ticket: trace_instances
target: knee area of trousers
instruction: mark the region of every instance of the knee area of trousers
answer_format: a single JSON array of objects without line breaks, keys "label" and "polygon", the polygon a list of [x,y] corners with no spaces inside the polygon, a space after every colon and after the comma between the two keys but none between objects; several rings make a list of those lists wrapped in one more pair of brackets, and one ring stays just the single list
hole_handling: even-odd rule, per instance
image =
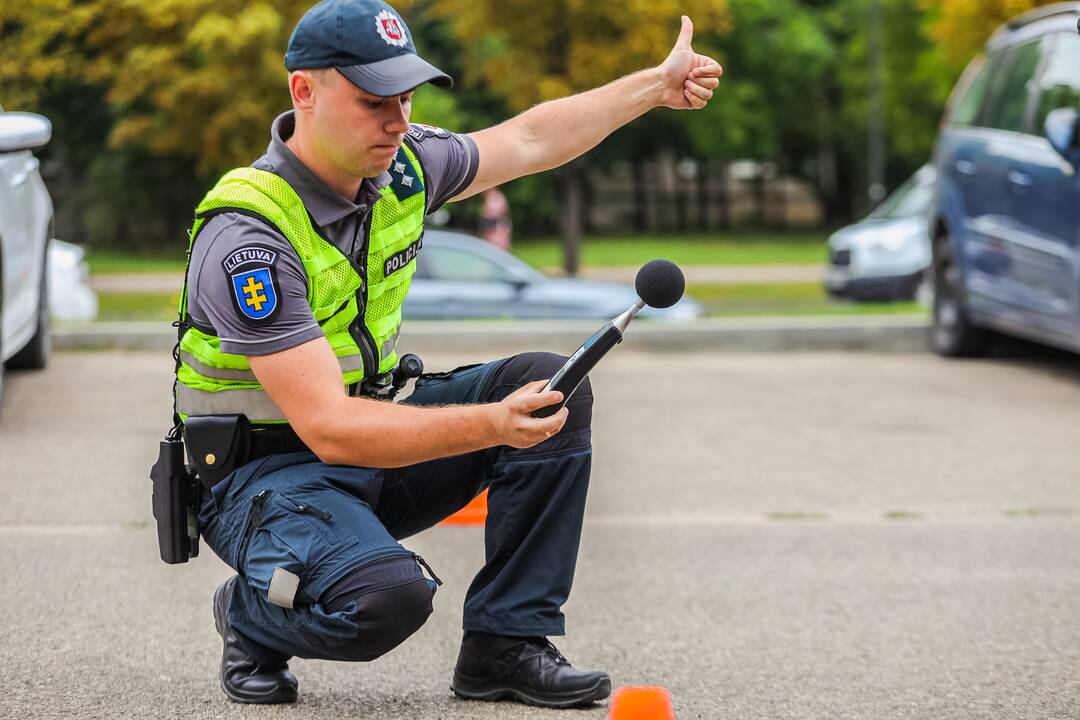
[{"label": "knee area of trousers", "polygon": [[428,580],[421,578],[408,584],[371,593],[360,598],[357,602],[356,621],[359,627],[357,642],[363,660],[372,660],[388,652],[399,645],[423,626],[433,610],[432,602],[433,592]]},{"label": "knee area of trousers", "polygon": [[[334,603],[336,607],[355,605],[349,608],[348,618],[356,627],[355,636],[343,640],[339,659],[357,661],[371,661],[383,655],[399,645],[421,627],[432,613],[433,583],[425,578],[416,566],[415,578],[393,586],[376,589],[358,589],[359,595],[338,597]],[[417,565],[410,559],[405,562]]]},{"label": "knee area of trousers", "polygon": [[562,366],[567,358],[559,354],[548,352],[530,352],[517,355],[510,359],[503,372],[502,383],[507,384],[523,385],[533,381],[550,379]]},{"label": "knee area of trousers", "polygon": [[[539,380],[549,380],[563,367],[568,358],[559,354],[547,352],[531,352],[518,355],[510,360],[502,373],[501,384],[519,386]],[[593,401],[593,393],[590,380],[587,376],[580,384],[567,403],[570,413],[564,431],[590,427]]]}]

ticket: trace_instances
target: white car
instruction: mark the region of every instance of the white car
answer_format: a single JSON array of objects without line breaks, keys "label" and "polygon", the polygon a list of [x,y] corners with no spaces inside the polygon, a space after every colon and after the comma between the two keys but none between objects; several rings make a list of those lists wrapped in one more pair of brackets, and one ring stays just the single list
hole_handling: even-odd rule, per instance
[{"label": "white car", "polygon": [[45,367],[49,350],[48,274],[46,270],[49,241],[53,233],[53,205],[38,170],[39,162],[32,152],[46,145],[51,138],[51,124],[46,118],[32,113],[6,112],[0,108],[0,401],[3,396],[3,366],[34,369]]},{"label": "white car", "polygon": [[866,219],[837,231],[828,239],[829,261],[825,283],[829,295],[867,301],[924,300],[930,297],[929,272],[931,256],[927,214],[936,176],[934,166],[926,165],[921,168],[878,206]]},{"label": "white car", "polygon": [[80,246],[57,239],[51,238],[48,255],[48,277],[47,284],[50,315],[53,320],[76,321],[91,321],[96,319],[98,311],[98,299],[96,293],[92,290],[89,279],[89,268],[85,258],[85,251]]}]

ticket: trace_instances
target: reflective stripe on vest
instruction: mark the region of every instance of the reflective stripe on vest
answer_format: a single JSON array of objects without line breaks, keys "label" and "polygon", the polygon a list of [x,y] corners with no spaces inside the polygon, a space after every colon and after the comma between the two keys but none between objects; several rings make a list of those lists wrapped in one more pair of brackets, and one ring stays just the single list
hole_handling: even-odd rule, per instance
[{"label": "reflective stripe on vest", "polygon": [[270,422],[286,420],[285,416],[265,391],[260,389],[243,389],[212,392],[194,389],[179,382],[177,389],[177,408],[180,415],[184,417],[192,415],[243,414],[248,417]]},{"label": "reflective stripe on vest", "polygon": [[[180,351],[180,359],[192,368],[198,374],[208,378],[255,383],[259,382],[253,372],[246,370],[220,368],[207,365],[198,360],[194,355],[186,351]],[[337,357],[338,361],[343,374],[363,369],[362,355],[357,354]]]},{"label": "reflective stripe on vest", "polygon": [[381,360],[385,360],[393,354],[395,353],[398,340],[400,336],[401,327],[400,322],[389,338],[384,342],[381,353]]}]

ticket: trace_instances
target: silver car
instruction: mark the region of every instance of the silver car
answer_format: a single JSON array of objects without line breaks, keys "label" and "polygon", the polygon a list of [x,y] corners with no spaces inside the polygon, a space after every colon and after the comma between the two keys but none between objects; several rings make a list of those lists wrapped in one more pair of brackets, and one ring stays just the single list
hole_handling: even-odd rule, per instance
[{"label": "silver car", "polygon": [[18,368],[41,368],[45,366],[49,349],[47,273],[46,269],[49,240],[52,235],[53,205],[38,170],[39,162],[32,152],[46,145],[51,138],[51,123],[44,117],[30,113],[6,112],[0,108],[0,401],[3,395],[3,366]]},{"label": "silver car", "polygon": [[[444,230],[427,230],[423,239],[423,247],[417,258],[417,269],[403,307],[404,317],[411,319],[458,319],[481,318],[547,319],[609,319],[625,311],[638,298],[632,285],[546,276],[515,256],[484,241],[463,233]],[[639,316],[674,320],[691,319],[703,315],[702,305],[685,297],[674,306],[661,310],[646,307]]]},{"label": "silver car", "polygon": [[866,301],[929,300],[929,268],[931,258],[927,214],[936,176],[934,167],[926,164],[907,180],[866,218],[833,234],[828,241],[830,263],[826,273],[826,289],[831,295]]}]

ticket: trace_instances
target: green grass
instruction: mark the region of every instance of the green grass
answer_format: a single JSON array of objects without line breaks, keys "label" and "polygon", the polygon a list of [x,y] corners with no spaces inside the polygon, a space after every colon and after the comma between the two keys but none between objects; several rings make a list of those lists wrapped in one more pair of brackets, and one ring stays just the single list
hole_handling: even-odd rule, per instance
[{"label": "green grass", "polygon": [[[818,283],[776,283],[772,284],[689,284],[687,294],[705,305],[707,315],[712,317],[787,316],[826,316],[876,314],[927,313],[926,309],[913,302],[889,303],[854,303],[833,301],[829,298]],[[99,292],[99,320],[108,321],[153,320],[175,320],[179,290],[167,293],[143,292],[130,293]]]},{"label": "green grass", "polygon": [[[684,265],[822,264],[826,261],[825,243],[828,233],[823,231],[776,233],[754,232],[736,232],[705,235],[640,236],[626,235],[588,237],[583,241],[581,263],[585,266],[599,267],[618,266],[636,266],[655,258],[662,257]],[[561,240],[555,238],[521,241],[514,245],[514,253],[535,267],[544,268],[561,267],[563,260]]]},{"label": "green grass", "polygon": [[1041,514],[1041,510],[1034,508],[1012,508],[1004,511],[1004,514],[1009,517],[1037,517]]},{"label": "green grass", "polygon": [[692,283],[687,286],[686,294],[704,304],[708,316],[812,315],[842,315],[927,313],[926,309],[914,302],[878,303],[860,303],[836,301],[830,298],[820,283],[746,283],[730,284]]},{"label": "green grass", "polygon": [[[824,231],[763,232],[734,231],[725,233],[674,235],[627,235],[595,236],[584,238],[582,250],[582,265],[597,267],[636,266],[659,256],[684,265],[705,265],[818,264],[825,262],[825,243],[828,233]],[[88,250],[87,259],[92,273],[128,273],[181,271],[185,268],[184,247],[175,247],[167,250],[145,251]],[[542,238],[534,240],[521,240],[514,246],[514,253],[539,269],[562,267],[563,260],[561,239],[555,238]]]},{"label": "green grass", "polygon": [[177,319],[177,307],[179,299],[179,290],[173,293],[138,292],[134,293],[98,293],[99,310],[98,321],[149,321],[154,320],[171,321]]},{"label": "green grass", "polygon": [[885,519],[895,521],[908,521],[921,519],[922,515],[918,512],[904,511],[891,511],[884,514]]},{"label": "green grass", "polygon": [[182,248],[177,251],[169,253],[161,252],[145,253],[90,249],[86,254],[91,274],[158,272],[183,272],[186,266],[185,259],[186,248]]},{"label": "green grass", "polygon": [[819,522],[828,520],[828,515],[823,513],[815,512],[771,512],[766,515],[770,520],[777,521],[797,521],[795,522],[806,521]]}]

